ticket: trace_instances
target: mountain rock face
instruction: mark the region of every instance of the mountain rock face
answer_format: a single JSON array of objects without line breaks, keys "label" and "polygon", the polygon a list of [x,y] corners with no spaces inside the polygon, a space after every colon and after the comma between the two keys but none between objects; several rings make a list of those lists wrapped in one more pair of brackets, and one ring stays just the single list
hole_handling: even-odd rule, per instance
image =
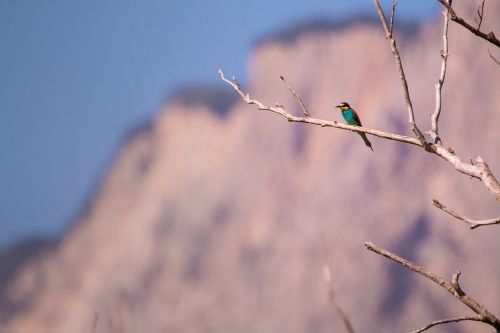
[{"label": "mountain rock face", "polygon": [[[431,206],[433,197],[471,218],[484,219],[499,215],[499,205],[481,183],[456,172],[448,163],[415,147],[370,136],[375,152],[371,152],[356,133],[304,124],[292,124],[277,115],[237,102],[222,117],[204,103],[185,102],[186,97],[169,102],[150,124],[132,133],[105,175],[88,208],[58,245],[21,268],[6,290],[0,310],[0,331],[12,333],[38,332],[43,333],[89,332],[96,318],[98,332],[344,332],[341,320],[329,306],[320,267],[320,238],[326,238],[337,301],[349,315],[357,332],[406,332],[438,319],[473,314],[470,310],[434,284],[364,249],[363,242],[371,241],[448,278],[458,269],[462,270],[462,289],[500,316],[500,262],[496,256],[500,251],[500,227],[494,226],[473,230]],[[314,117],[341,121],[340,113],[332,107],[345,99],[357,110],[365,126],[410,136],[403,94],[392,54],[379,24],[361,21],[343,29],[298,32],[294,38],[268,40],[256,46],[249,67],[249,85],[243,89],[265,104],[281,103],[298,115],[301,111],[278,77],[283,74],[300,94]],[[489,57],[482,41],[451,22],[449,67],[444,88],[440,130],[444,143],[465,159],[481,156],[498,176],[500,172],[500,93],[500,69]],[[434,107],[434,85],[439,75],[442,21],[440,16],[411,35],[397,34],[418,123],[423,131],[430,129],[429,117]],[[459,323],[435,328],[433,332],[491,332],[489,328],[477,323]],[[499,3],[488,2],[488,18],[499,18]],[[500,31],[500,22],[491,20],[484,25]],[[221,82],[231,95],[235,93]]]}]

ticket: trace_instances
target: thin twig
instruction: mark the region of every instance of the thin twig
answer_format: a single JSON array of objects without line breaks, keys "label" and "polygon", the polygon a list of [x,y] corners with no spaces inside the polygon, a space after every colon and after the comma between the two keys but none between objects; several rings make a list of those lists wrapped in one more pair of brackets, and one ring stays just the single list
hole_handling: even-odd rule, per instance
[{"label": "thin twig", "polygon": [[484,220],[474,220],[467,217],[461,215],[449,208],[444,205],[434,198],[432,201],[434,206],[442,210],[455,218],[465,222],[470,225],[470,229],[474,229],[482,226],[500,224],[500,217]]},{"label": "thin twig", "polygon": [[498,65],[500,66],[500,61],[494,57],[489,48],[486,44],[485,47],[488,53],[490,58]]},{"label": "thin twig", "polygon": [[395,10],[398,3],[398,1],[397,0],[393,0],[393,3],[390,18],[390,36],[394,35],[393,34],[394,20],[395,14]]},{"label": "thin twig", "polygon": [[401,82],[403,87],[405,99],[407,107],[409,120],[409,124],[410,128],[413,132],[421,144],[421,146],[427,150],[431,149],[429,145],[426,141],[422,133],[416,125],[412,103],[410,98],[408,85],[403,68],[399,52],[397,48],[395,39],[393,37],[389,28],[383,11],[379,4],[378,0],[373,0],[376,9],[378,13],[385,32],[386,34],[386,38],[389,42],[392,52],[395,58],[396,63],[399,73]]},{"label": "thin twig", "polygon": [[416,330],[409,332],[412,333],[420,333],[425,331],[434,326],[453,322],[468,321],[481,321],[481,319],[477,316],[465,316],[461,317],[451,318],[435,321],[431,323]]},{"label": "thin twig", "polygon": [[457,15],[455,11],[449,3],[445,0],[436,0],[438,1],[449,10],[450,14],[450,19],[458,24],[462,25],[465,28],[471,32],[475,35],[499,47],[500,47],[500,40],[497,39],[493,31],[487,33],[481,32],[478,28],[474,27],[470,24]]},{"label": "thin twig", "polygon": [[443,12],[444,17],[443,30],[443,48],[441,51],[441,66],[440,75],[438,80],[435,85],[436,93],[435,99],[436,99],[435,105],[435,109],[431,117],[431,130],[428,132],[435,144],[442,144],[441,139],[438,132],[438,125],[439,117],[441,112],[442,98],[442,89],[444,82],[446,74],[448,53],[448,34],[449,12],[447,8]]},{"label": "thin twig", "polygon": [[485,0],[482,0],[482,2],[480,6],[479,6],[477,11],[478,17],[478,19],[475,18],[477,25],[477,30],[480,30],[484,15],[484,10]]},{"label": "thin twig", "polygon": [[95,333],[96,331],[99,319],[99,314],[96,312],[94,315],[94,317],[90,331],[90,333]]},{"label": "thin twig", "polygon": [[310,115],[301,98],[294,90],[289,83],[284,77],[285,76],[280,76],[281,80],[283,81],[290,91],[294,97],[295,97],[303,112],[305,117],[310,117]]},{"label": "thin twig", "polygon": [[427,278],[436,283],[446,290],[463,303],[475,312],[478,316],[479,321],[483,322],[500,330],[500,321],[481,304],[476,301],[462,291],[458,284],[458,275],[455,279],[454,284],[444,279],[436,274],[417,265],[410,261],[400,257],[369,242],[367,242],[363,245],[369,250],[390,259],[415,272]]},{"label": "thin twig", "polygon": [[[273,107],[267,106],[257,100],[250,98],[249,94],[242,91],[237,81],[234,77],[232,81],[226,79],[222,70],[219,70],[219,75],[222,80],[230,85],[240,96],[243,101],[250,105],[256,105],[259,110],[269,111],[280,115],[284,117],[290,122],[299,122],[322,126],[323,127],[331,127],[363,133],[367,133],[382,138],[414,145],[422,147],[422,143],[417,139],[412,137],[385,132],[364,127],[350,125],[333,121],[307,117],[296,117],[287,112],[283,106],[279,104]],[[475,161],[469,163],[462,160],[450,149],[439,145],[429,144],[428,152],[435,154],[439,156],[448,162],[459,172],[482,181],[485,186],[495,197],[497,201],[500,201],[500,185],[486,163],[478,156]]]},{"label": "thin twig", "polygon": [[341,318],[348,333],[355,333],[354,329],[349,319],[345,313],[339,305],[336,300],[331,271],[328,262],[328,249],[324,237],[322,237],[321,242],[321,246],[322,250],[321,261],[322,270],[324,279],[329,291],[328,294],[328,298],[329,302],[332,307],[338,314]]}]

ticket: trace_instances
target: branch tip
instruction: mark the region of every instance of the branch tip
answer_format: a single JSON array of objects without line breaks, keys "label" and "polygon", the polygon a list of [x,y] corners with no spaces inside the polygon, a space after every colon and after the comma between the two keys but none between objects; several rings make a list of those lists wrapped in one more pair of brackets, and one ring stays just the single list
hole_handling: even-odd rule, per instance
[{"label": "branch tip", "polygon": [[444,319],[435,321],[420,328],[409,333],[420,333],[425,331],[434,326],[442,324],[445,324],[453,322],[468,321],[484,321],[482,316],[479,315],[475,316],[465,316],[461,317]]},{"label": "branch tip", "polygon": [[310,115],[301,98],[295,91],[289,83],[284,77],[285,76],[280,76],[280,78],[284,83],[287,87],[293,96],[294,96],[298,103],[305,117],[310,117]]},{"label": "branch tip", "polygon": [[469,224],[471,230],[479,227],[482,226],[500,224],[500,217],[495,218],[491,219],[477,221],[467,217],[461,215],[449,208],[444,205],[437,200],[433,198],[432,202],[434,206],[452,216],[457,219]]},{"label": "branch tip", "polygon": [[462,271],[458,270],[452,275],[452,283],[451,283],[453,288],[459,296],[464,296],[465,294],[461,288],[459,284],[459,278],[461,274],[461,272]]}]

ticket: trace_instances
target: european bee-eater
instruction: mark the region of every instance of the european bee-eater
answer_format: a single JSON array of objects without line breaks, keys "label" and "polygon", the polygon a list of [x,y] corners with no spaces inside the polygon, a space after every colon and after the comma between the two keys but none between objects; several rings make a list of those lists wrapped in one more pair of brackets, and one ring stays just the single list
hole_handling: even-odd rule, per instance
[{"label": "european bee-eater", "polygon": [[[338,105],[335,107],[340,109],[343,117],[347,123],[347,124],[357,126],[362,126],[362,124],[358,115],[350,106],[347,102],[343,102]],[[357,132],[362,138],[366,146],[368,146],[373,152],[373,150],[372,146],[365,133]]]}]

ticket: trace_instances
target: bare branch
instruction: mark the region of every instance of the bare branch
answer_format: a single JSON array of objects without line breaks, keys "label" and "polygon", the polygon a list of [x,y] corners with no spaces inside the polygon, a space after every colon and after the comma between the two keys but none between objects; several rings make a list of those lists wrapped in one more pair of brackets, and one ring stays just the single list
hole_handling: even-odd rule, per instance
[{"label": "bare branch", "polygon": [[435,274],[409,261],[379,247],[367,241],[364,245],[369,250],[390,259],[415,272],[425,277],[438,284],[471,309],[477,314],[479,320],[496,328],[497,330],[500,329],[500,321],[481,304],[463,292],[461,288],[458,287],[458,275],[454,278],[455,286],[450,282]]},{"label": "bare branch", "polygon": [[388,26],[384,13],[379,4],[378,0],[373,0],[375,6],[378,13],[384,29],[386,34],[386,38],[389,42],[390,46],[396,62],[404,92],[405,99],[407,107],[409,120],[409,124],[410,128],[413,132],[421,144],[421,146],[427,150],[431,149],[429,145],[426,141],[422,133],[416,125],[415,120],[412,103],[410,98],[408,86],[404,72],[399,52],[397,48],[396,43]]},{"label": "bare branch", "polygon": [[459,220],[463,221],[470,225],[470,229],[475,229],[475,228],[483,226],[488,225],[500,224],[500,217],[495,218],[486,220],[474,220],[467,217],[461,215],[442,204],[437,200],[433,198],[433,205]]},{"label": "bare branch", "polygon": [[439,78],[435,85],[436,93],[436,100],[434,113],[431,116],[431,130],[428,132],[435,144],[442,144],[438,131],[438,122],[441,111],[442,89],[444,82],[446,74],[448,53],[448,34],[449,12],[446,8],[443,13],[444,17],[443,32],[443,48],[441,51],[441,69]]},{"label": "bare branch", "polygon": [[323,275],[324,279],[329,291],[328,296],[329,302],[332,307],[338,314],[341,318],[348,333],[355,333],[354,329],[349,319],[345,313],[339,305],[336,300],[331,271],[328,262],[328,249],[324,237],[322,237],[321,242],[322,253],[321,258],[321,263]]},{"label": "bare branch", "polygon": [[310,117],[310,115],[301,98],[294,90],[288,82],[283,76],[280,76],[281,79],[285,84],[288,88],[292,94],[296,99],[300,106],[303,112],[305,117]]},{"label": "bare branch", "polygon": [[[382,138],[414,145],[422,147],[422,143],[418,139],[407,136],[385,132],[364,127],[358,126],[354,126],[334,121],[329,121],[321,119],[306,117],[296,117],[287,112],[281,104],[277,104],[273,107],[267,106],[257,100],[251,99],[248,93],[243,93],[237,81],[234,77],[232,81],[226,79],[222,71],[223,70],[219,70],[219,75],[222,80],[230,85],[240,96],[245,103],[257,105],[258,109],[276,113],[284,117],[290,122],[296,122],[307,123],[324,127],[331,127],[358,132],[370,134]],[[487,164],[478,156],[474,162],[465,162],[458,157],[451,148],[445,148],[439,145],[428,144],[429,148],[426,150],[439,156],[448,162],[459,172],[474,178],[481,180],[486,187],[495,197],[497,201],[500,201],[500,185],[490,170]]]},{"label": "bare branch", "polygon": [[500,47],[500,40],[497,39],[493,31],[487,33],[481,32],[478,28],[474,27],[470,24],[457,15],[451,5],[445,0],[436,0],[438,1],[449,10],[450,14],[450,19],[458,24],[462,25],[465,28],[471,32],[475,35],[499,47]]},{"label": "bare branch", "polygon": [[461,317],[451,318],[435,321],[431,323],[416,330],[409,332],[412,333],[420,333],[427,330],[432,327],[437,325],[455,322],[466,321],[481,321],[481,319],[477,316],[465,316]]}]

